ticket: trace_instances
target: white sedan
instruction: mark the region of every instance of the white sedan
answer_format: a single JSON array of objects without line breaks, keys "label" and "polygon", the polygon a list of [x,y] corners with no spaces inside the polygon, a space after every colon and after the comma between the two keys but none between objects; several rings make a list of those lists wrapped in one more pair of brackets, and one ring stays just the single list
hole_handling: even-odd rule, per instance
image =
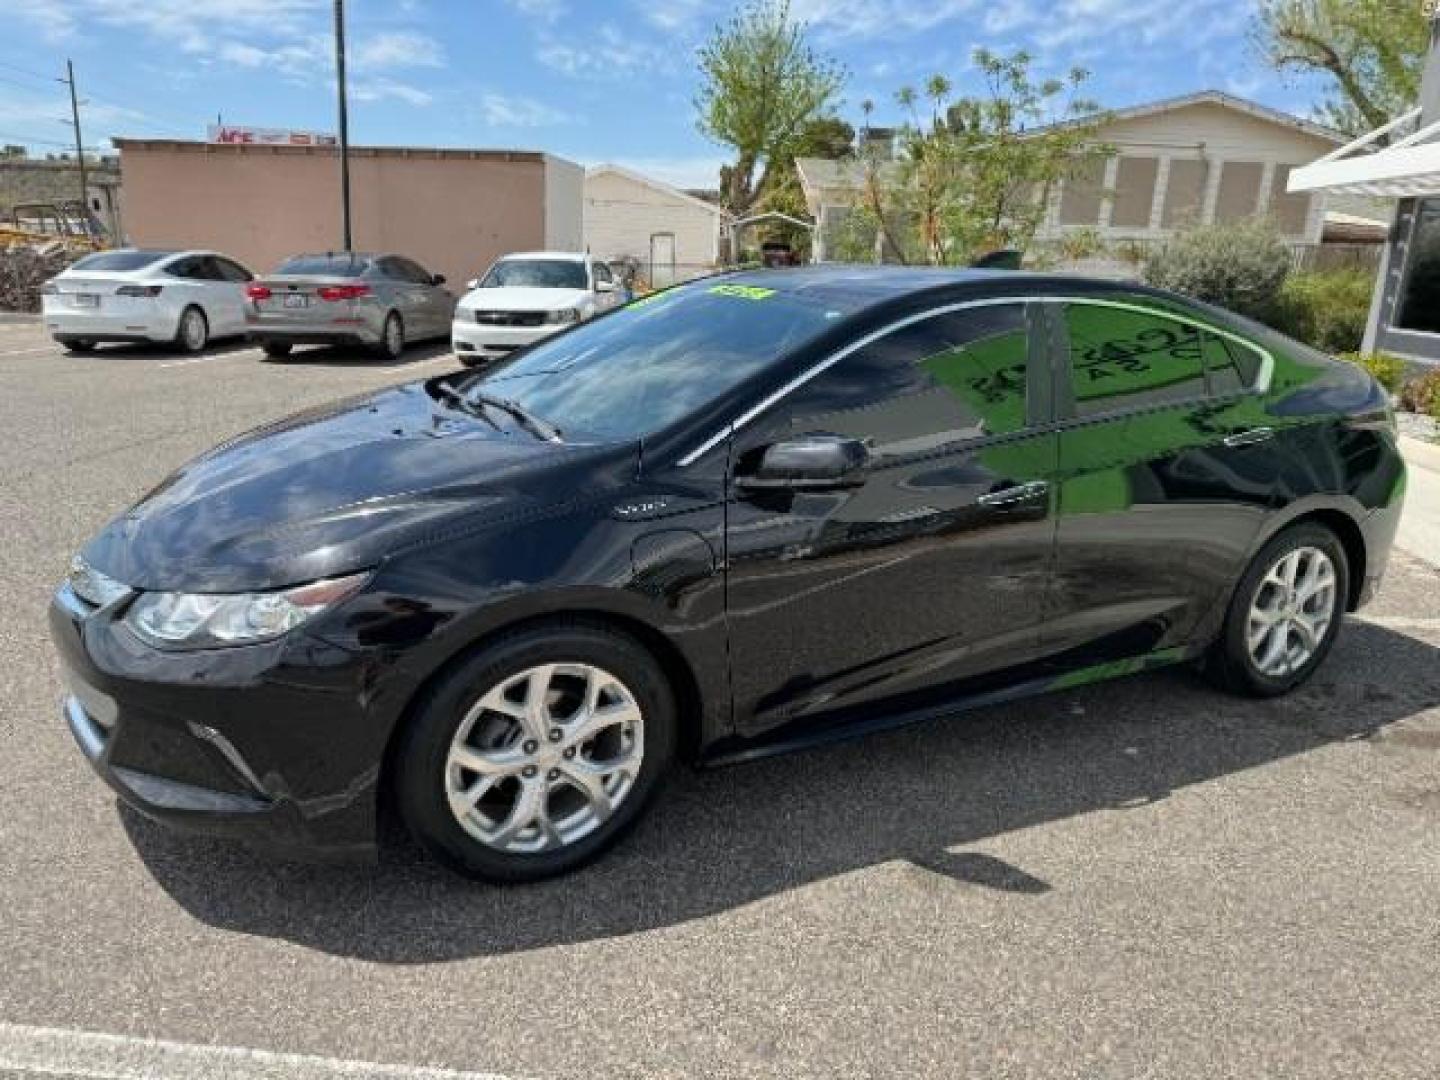
[{"label": "white sedan", "polygon": [[483,277],[468,283],[470,290],[457,305],[452,326],[452,347],[462,363],[473,364],[506,355],[521,347],[624,303],[628,295],[607,264],[585,253],[537,252],[510,254],[495,262]]},{"label": "white sedan", "polygon": [[165,251],[128,248],[104,251],[83,257],[42,287],[42,308],[45,327],[56,341],[75,351],[87,351],[102,342],[167,342],[189,352],[201,352],[212,339],[245,334],[245,288],[254,276],[237,261],[212,251]]}]

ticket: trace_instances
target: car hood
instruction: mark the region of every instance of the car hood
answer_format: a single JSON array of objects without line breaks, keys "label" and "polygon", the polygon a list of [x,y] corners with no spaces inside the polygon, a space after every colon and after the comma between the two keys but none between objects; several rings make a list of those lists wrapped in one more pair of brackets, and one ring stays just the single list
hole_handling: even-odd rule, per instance
[{"label": "car hood", "polygon": [[590,298],[588,290],[578,289],[524,287],[497,287],[472,290],[463,297],[459,305],[461,309],[468,311],[518,311],[555,310],[578,306]]},{"label": "car hood", "polygon": [[175,472],[103,530],[82,552],[96,569],[129,585],[149,590],[220,592],[271,589],[370,568],[398,549],[563,500],[603,484],[610,468],[634,470],[635,446],[576,446],[544,442],[497,414],[498,427],[436,401],[421,382],[304,412],[226,443]]}]

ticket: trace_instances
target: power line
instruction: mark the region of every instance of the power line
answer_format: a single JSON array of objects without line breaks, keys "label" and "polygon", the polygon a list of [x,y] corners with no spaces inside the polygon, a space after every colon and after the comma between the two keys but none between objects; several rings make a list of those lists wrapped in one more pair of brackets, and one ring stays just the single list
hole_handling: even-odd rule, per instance
[{"label": "power line", "polygon": [[[68,150],[74,150],[74,144],[70,142],[65,142],[20,134],[14,132],[0,131],[0,138],[12,140],[18,143],[56,147]],[[104,152],[103,148],[96,146],[88,146],[84,149],[93,154],[100,154]]]},{"label": "power line", "polygon": [[41,74],[30,69],[17,66],[0,60],[0,66],[14,72],[29,76],[47,83],[54,81],[54,76]]}]

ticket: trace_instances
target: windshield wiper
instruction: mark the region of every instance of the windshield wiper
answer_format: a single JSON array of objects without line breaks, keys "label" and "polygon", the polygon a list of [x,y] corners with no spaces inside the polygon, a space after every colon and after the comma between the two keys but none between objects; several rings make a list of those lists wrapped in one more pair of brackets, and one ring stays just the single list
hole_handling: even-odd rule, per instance
[{"label": "windshield wiper", "polygon": [[477,392],[472,392],[465,396],[469,402],[489,406],[505,412],[514,418],[524,427],[543,440],[558,443],[563,442],[562,433],[559,429],[512,399],[489,395]]},{"label": "windshield wiper", "polygon": [[446,401],[468,414],[483,420],[499,431],[500,426],[489,414],[465,393],[451,385],[447,381],[441,380],[433,384]]}]

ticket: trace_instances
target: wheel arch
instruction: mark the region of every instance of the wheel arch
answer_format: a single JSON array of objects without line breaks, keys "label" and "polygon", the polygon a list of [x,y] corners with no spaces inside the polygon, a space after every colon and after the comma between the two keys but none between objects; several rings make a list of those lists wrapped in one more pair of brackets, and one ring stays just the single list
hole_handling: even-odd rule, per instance
[{"label": "wheel arch", "polygon": [[1263,547],[1284,531],[1299,524],[1312,523],[1323,525],[1335,533],[1345,551],[1349,574],[1345,609],[1352,612],[1358,608],[1365,584],[1369,561],[1369,551],[1362,524],[1366,516],[1364,508],[1355,500],[1342,497],[1298,499],[1274,517],[1256,537],[1246,558],[1246,567],[1251,563]]}]

